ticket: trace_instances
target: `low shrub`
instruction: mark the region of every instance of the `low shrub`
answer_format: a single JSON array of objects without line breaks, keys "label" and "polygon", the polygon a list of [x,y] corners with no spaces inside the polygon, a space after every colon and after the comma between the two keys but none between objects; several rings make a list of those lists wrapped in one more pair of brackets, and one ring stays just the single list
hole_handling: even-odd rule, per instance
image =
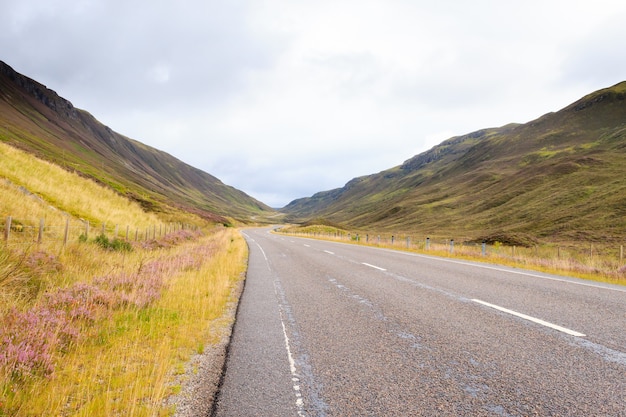
[{"label": "low shrub", "polygon": [[129,252],[133,249],[131,244],[127,241],[116,238],[110,240],[106,235],[102,234],[93,239],[95,243],[104,249],[116,251],[122,251]]}]

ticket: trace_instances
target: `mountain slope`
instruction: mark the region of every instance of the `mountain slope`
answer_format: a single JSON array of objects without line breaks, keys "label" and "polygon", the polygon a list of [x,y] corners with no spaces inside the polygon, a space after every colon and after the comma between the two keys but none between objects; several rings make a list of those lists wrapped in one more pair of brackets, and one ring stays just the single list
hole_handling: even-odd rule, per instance
[{"label": "mountain slope", "polygon": [[219,179],[189,165],[166,153],[116,133],[96,120],[91,114],[76,108],[69,102],[41,84],[14,71],[11,67],[0,61],[0,140],[108,185],[122,194],[139,202],[148,210],[161,211],[170,206],[194,212],[204,217],[224,221],[223,216],[235,218],[244,221],[260,213],[273,211],[269,207],[238,190],[222,183]]},{"label": "mountain slope", "polygon": [[447,140],[429,150],[406,161],[401,165],[379,173],[354,179],[341,188],[316,194],[311,197],[293,201],[281,210],[295,220],[322,217],[351,227],[393,231],[415,231],[473,237],[499,233],[523,233],[539,238],[564,241],[626,239],[626,81],[612,87],[595,92],[555,113],[550,113],[526,124],[514,124],[482,130]]}]

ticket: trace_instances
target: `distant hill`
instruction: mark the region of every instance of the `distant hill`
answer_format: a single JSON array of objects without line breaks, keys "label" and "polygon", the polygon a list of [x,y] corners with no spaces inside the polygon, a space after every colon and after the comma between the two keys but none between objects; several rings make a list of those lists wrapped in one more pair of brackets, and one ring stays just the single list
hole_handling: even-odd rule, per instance
[{"label": "distant hill", "polygon": [[321,218],[353,228],[394,231],[420,231],[424,233],[468,237],[515,234],[553,241],[601,241],[626,239],[626,81],[611,87],[594,92],[557,112],[547,114],[526,124],[512,124],[497,128],[489,128],[449,139],[393,168],[374,174],[353,179],[343,187],[293,201],[281,210],[293,221]]},{"label": "distant hill", "polygon": [[100,123],[88,112],[75,108],[71,103],[43,85],[14,71],[11,67],[0,61],[0,140],[109,186],[121,194],[139,202],[146,209],[152,211],[163,211],[169,206],[193,212],[205,218],[220,221],[227,221],[227,217],[247,222],[251,217],[274,210],[243,192],[224,184],[214,176],[193,167],[168,154],[117,133]]}]

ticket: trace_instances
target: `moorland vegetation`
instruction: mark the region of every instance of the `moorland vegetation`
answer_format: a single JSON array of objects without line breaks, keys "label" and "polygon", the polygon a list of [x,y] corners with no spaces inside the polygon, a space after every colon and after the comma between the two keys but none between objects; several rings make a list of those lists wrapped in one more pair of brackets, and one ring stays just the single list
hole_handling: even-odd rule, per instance
[{"label": "moorland vegetation", "polygon": [[525,235],[509,234],[503,236],[493,235],[488,238],[469,240],[462,240],[412,233],[393,234],[388,232],[378,232],[366,229],[349,229],[339,226],[331,226],[325,221],[318,219],[302,225],[285,225],[278,228],[275,232],[288,235],[327,240],[419,253],[425,255],[451,258],[523,268],[547,273],[621,285],[626,285],[626,245],[620,245],[615,248],[591,244],[584,248],[580,246],[564,246],[552,244],[540,244],[531,237]]},{"label": "moorland vegetation", "polygon": [[[233,226],[259,221],[277,222],[279,213],[241,192],[167,154],[116,133],[51,90],[0,62],[0,224],[4,230],[0,242],[0,416],[61,415],[91,416],[128,415],[140,416],[171,415],[174,408],[166,401],[182,389],[181,379],[192,356],[203,352],[229,328],[223,312],[241,284],[247,257],[246,242]],[[283,227],[282,232],[500,263],[624,283],[623,247],[626,243],[626,82],[591,94],[557,112],[527,123],[482,130],[452,138],[392,169],[351,180],[344,187],[297,200],[282,209],[282,215],[297,226]]]},{"label": "moorland vegetation", "polygon": [[402,165],[374,174],[353,179],[343,187],[293,201],[281,210],[290,222],[303,224],[312,219],[319,219],[347,230],[412,236],[420,240],[427,238],[453,239],[457,242],[497,242],[509,246],[548,246],[588,251],[592,245],[597,251],[618,256],[620,246],[626,244],[626,81],[611,87],[594,92],[560,110],[524,124],[511,124],[497,128],[484,129],[447,140],[429,150],[405,161]]},{"label": "moorland vegetation", "polygon": [[108,186],[119,194],[138,203],[145,209],[152,212],[167,211],[174,207],[193,213],[207,220],[229,224],[248,220],[252,216],[261,216],[274,210],[239,190],[225,184],[213,176],[183,162],[171,155],[119,134],[101,123],[86,111],[74,107],[72,103],[40,83],[14,71],[9,65],[0,60],[0,141],[24,150],[29,153]]},{"label": "moorland vegetation", "polygon": [[[94,416],[126,415],[143,416],[170,415],[174,410],[165,400],[181,390],[180,374],[192,356],[203,352],[207,345],[215,342],[227,328],[223,320],[224,311],[245,271],[247,251],[245,243],[236,230],[183,211],[172,209],[167,213],[147,213],[137,202],[124,198],[109,188],[0,142],[0,216],[13,218],[9,241],[0,241],[0,416],[59,415]],[[112,227],[100,228],[103,224],[131,225],[139,230],[154,230],[154,224],[180,225],[135,239],[115,235]],[[40,244],[29,230],[36,230],[45,218],[45,235]],[[68,219],[73,226],[66,244],[60,235]],[[92,235],[84,235],[86,218],[94,226]]]}]

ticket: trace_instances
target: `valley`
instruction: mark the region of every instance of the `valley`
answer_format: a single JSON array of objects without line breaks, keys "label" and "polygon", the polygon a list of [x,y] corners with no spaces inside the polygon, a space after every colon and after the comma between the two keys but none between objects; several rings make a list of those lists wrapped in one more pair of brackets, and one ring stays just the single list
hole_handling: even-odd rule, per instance
[{"label": "valley", "polygon": [[[279,327],[272,327],[271,355],[285,360],[283,336],[294,340],[302,324],[302,338],[329,335],[349,341],[352,330],[364,341],[378,340],[369,329],[378,326],[386,337],[410,347],[400,355],[418,360],[409,339],[423,337],[423,329],[399,323],[416,308],[436,312],[440,304],[418,304],[437,296],[457,312],[454,316],[476,315],[493,324],[504,319],[485,304],[468,305],[466,297],[496,298],[502,291],[466,292],[469,280],[481,288],[478,269],[499,289],[513,279],[525,288],[541,274],[562,274],[611,283],[610,304],[622,308],[620,284],[626,283],[623,248],[626,243],[626,82],[596,91],[567,106],[527,123],[483,129],[451,138],[382,172],[355,178],[342,187],[295,200],[282,208],[274,208],[166,153],[117,133],[45,86],[0,62],[0,260],[0,415],[174,415],[185,407],[199,368],[210,368],[202,414],[208,413],[218,395],[238,303],[248,276],[255,276],[249,285],[269,293],[263,304],[270,324],[293,305],[298,310]],[[450,367],[432,367],[423,400],[436,409],[437,385],[447,374],[455,377],[447,384],[459,406],[482,412],[512,410],[512,414],[553,410],[581,415],[597,406],[595,396],[576,409],[559,393],[547,400],[539,388],[530,390],[533,401],[497,403],[498,392],[485,389],[487,382],[470,382],[472,359],[483,365],[490,363],[487,352],[476,350],[462,367],[450,353],[445,359]],[[332,386],[341,386],[336,369],[344,369],[349,380],[357,378],[352,367],[339,364],[345,352],[335,345],[312,344],[297,341],[305,404],[298,402],[296,383],[275,388],[290,412],[341,410],[359,393],[334,397],[320,388],[317,378]],[[533,347],[540,352],[546,339],[573,353],[609,369],[610,358],[623,358],[623,341],[613,333],[619,317],[596,329],[591,313],[545,308],[545,298],[527,306],[536,314],[592,334],[591,342],[572,342],[543,329]],[[551,278],[545,290],[535,286],[503,303],[525,312],[527,307],[513,300],[548,290],[563,298],[559,303],[603,304],[580,288],[604,291],[603,284],[586,282],[570,289],[571,278]],[[460,286],[432,282],[443,266],[479,262],[469,275],[443,275]],[[321,305],[333,304],[330,300],[340,301],[328,328],[311,326]],[[365,404],[374,397],[362,398],[361,409],[399,412],[404,392],[393,390],[397,403]],[[367,374],[371,387],[392,385],[393,374]],[[535,327],[507,318],[504,325],[523,335],[535,332]],[[401,257],[416,257],[430,273],[417,276]],[[397,310],[392,328],[384,328],[378,310]],[[438,334],[422,346],[432,349],[456,338]],[[592,388],[598,372],[583,367],[576,370]],[[221,397],[224,411],[237,406],[237,391]],[[294,302],[324,292],[333,293],[330,299],[319,298],[319,305]],[[443,312],[412,317],[433,327]],[[310,352],[325,374],[314,374],[305,359]],[[359,329],[341,328],[351,313],[360,319]],[[327,262],[332,255],[335,264],[359,265],[359,275]],[[571,377],[558,365],[551,372],[554,381]],[[334,350],[336,366],[324,359],[324,349]],[[325,276],[308,276],[309,269],[327,269]],[[505,268],[510,277],[500,282],[496,268]],[[498,363],[509,370],[504,351],[498,353]],[[502,323],[485,327],[491,339]],[[280,229],[272,233],[254,227],[270,225]],[[486,366],[477,378],[491,382]],[[607,410],[619,410],[619,404],[608,401]],[[267,287],[278,276],[281,288]],[[532,365],[535,372],[542,368],[540,359]],[[498,379],[504,389],[518,389]],[[394,356],[388,345],[379,348]],[[620,380],[607,381],[613,389]],[[248,349],[259,342],[250,338]],[[531,267],[535,272],[514,272]]]}]

